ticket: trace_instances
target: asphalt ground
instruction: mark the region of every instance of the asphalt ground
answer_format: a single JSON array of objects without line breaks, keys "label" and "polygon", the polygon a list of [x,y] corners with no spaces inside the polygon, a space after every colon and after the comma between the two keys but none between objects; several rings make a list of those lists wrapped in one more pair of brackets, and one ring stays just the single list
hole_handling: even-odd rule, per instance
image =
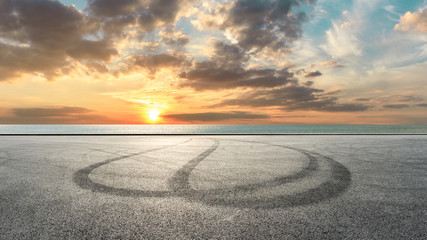
[{"label": "asphalt ground", "polygon": [[303,239],[427,239],[427,135],[373,136],[366,135],[274,136],[190,136],[0,136],[0,239]]}]

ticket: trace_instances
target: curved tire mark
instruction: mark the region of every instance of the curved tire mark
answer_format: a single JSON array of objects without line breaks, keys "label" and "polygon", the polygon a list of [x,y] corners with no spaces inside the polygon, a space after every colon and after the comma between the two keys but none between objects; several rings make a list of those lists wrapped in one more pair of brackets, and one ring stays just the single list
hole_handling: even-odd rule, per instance
[{"label": "curved tire mark", "polygon": [[171,195],[171,191],[162,191],[142,190],[138,190],[119,188],[112,187],[97,183],[91,180],[89,176],[92,171],[104,165],[117,161],[155,151],[164,149],[178,145],[187,143],[193,139],[189,139],[189,140],[179,143],[168,146],[152,149],[128,155],[121,156],[90,165],[84,168],[79,170],[73,174],[73,181],[80,187],[84,189],[90,190],[94,192],[100,192],[120,196],[145,197],[162,197]]},{"label": "curved tire mark", "polygon": [[[229,207],[242,208],[267,209],[290,207],[318,203],[338,196],[347,190],[351,183],[351,173],[341,164],[330,158],[320,154],[301,149],[280,145],[254,141],[232,140],[231,141],[249,142],[274,146],[288,149],[299,152],[306,156],[309,160],[307,167],[295,174],[277,178],[267,181],[237,186],[229,188],[225,188],[205,190],[195,190],[191,188],[189,181],[191,173],[197,165],[218,148],[219,144],[219,140],[213,139],[214,143],[211,147],[190,161],[177,171],[168,182],[170,191],[160,191],[136,190],[110,187],[92,181],[88,176],[92,171],[100,166],[131,157],[181,144],[181,143],[165,147],[149,150],[142,152],[114,158],[98,163],[89,166],[78,171],[74,174],[73,181],[82,188],[91,190],[120,196],[143,197],[158,197],[179,196],[191,201],[196,201],[211,205],[216,205]],[[331,168],[331,177],[326,181],[314,188],[296,194],[279,196],[268,198],[239,198],[239,194],[252,191],[256,191],[262,188],[269,188],[278,186],[297,181],[313,174],[318,170],[319,158],[323,159]]]},{"label": "curved tire mark", "polygon": [[211,139],[214,140],[214,145],[213,145],[207,150],[195,158],[191,160],[175,173],[169,181],[169,186],[173,192],[177,192],[179,196],[180,195],[185,194],[189,191],[187,190],[192,190],[191,192],[195,191],[191,189],[189,182],[189,177],[192,171],[197,165],[214,151],[216,150],[219,145],[219,141],[216,139]]}]

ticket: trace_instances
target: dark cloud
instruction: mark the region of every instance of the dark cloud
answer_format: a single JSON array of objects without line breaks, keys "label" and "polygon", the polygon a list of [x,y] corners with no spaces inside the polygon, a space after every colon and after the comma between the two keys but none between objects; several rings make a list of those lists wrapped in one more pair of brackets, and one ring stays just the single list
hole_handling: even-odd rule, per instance
[{"label": "dark cloud", "polygon": [[332,96],[337,95],[342,93],[344,91],[341,89],[336,89],[338,90],[329,91],[322,94],[322,95],[327,96]]},{"label": "dark cloud", "polygon": [[415,106],[422,107],[427,107],[427,103],[420,103],[422,104],[418,104]]},{"label": "dark cloud", "polygon": [[131,66],[140,67],[150,71],[151,73],[155,73],[158,70],[164,68],[177,68],[184,67],[190,63],[186,58],[186,56],[178,52],[174,54],[161,54],[143,55],[133,56],[131,62],[132,60]]},{"label": "dark cloud", "polygon": [[370,98],[356,98],[352,100],[356,101],[369,101],[372,99]]},{"label": "dark cloud", "polygon": [[187,0],[121,0],[120,1],[114,0],[88,0],[88,11],[102,23],[104,30],[108,33],[121,33],[126,27],[137,24],[143,31],[151,31],[160,26],[173,23],[176,19],[177,14],[180,8]]},{"label": "dark cloud", "polygon": [[346,104],[338,103],[336,97],[325,95],[323,90],[318,89],[305,86],[300,86],[296,84],[291,84],[291,85],[276,89],[272,89],[256,90],[242,95],[235,99],[226,100],[215,106],[224,106],[229,105],[233,106],[256,107],[278,107],[287,111],[304,110],[308,110],[328,112],[349,112],[364,111],[368,109],[368,106],[360,104]]},{"label": "dark cloud", "polygon": [[88,59],[93,60],[108,61],[111,57],[117,53],[110,42],[104,39],[96,40],[87,40],[86,37],[95,34],[98,29],[97,25],[90,21],[88,17],[72,6],[66,6],[57,1],[41,0],[3,0],[0,5],[0,37],[4,39],[3,43],[0,43],[0,71],[9,71],[8,76],[0,78],[0,81],[8,80],[9,78],[18,76],[22,73],[40,73],[48,78],[52,78],[60,72],[61,68],[70,66],[72,57],[75,60],[84,60]]},{"label": "dark cloud", "polygon": [[406,102],[416,102],[424,100],[423,98],[417,96],[411,95],[404,95],[406,96],[401,96],[399,100],[399,101]]},{"label": "dark cloud", "polygon": [[216,121],[221,121],[235,119],[266,119],[270,117],[268,115],[258,114],[252,114],[247,112],[241,111],[235,111],[226,113],[210,112],[200,113],[178,114],[174,114],[164,115],[161,117],[173,119],[181,121],[201,121],[205,122]]},{"label": "dark cloud", "polygon": [[[215,42],[215,52],[208,61],[196,63],[192,68],[179,75],[185,80],[182,85],[191,87],[197,90],[209,90],[228,89],[242,87],[254,89],[253,90],[235,99],[226,100],[215,106],[223,106],[227,105],[253,107],[279,107],[287,111],[302,110],[309,110],[333,112],[345,112],[364,111],[368,109],[366,105],[349,103],[345,104],[339,103],[336,95],[343,91],[324,92],[324,90],[313,88],[313,82],[309,81],[301,85],[294,75],[287,67],[279,70],[273,69],[245,69],[244,65],[250,58],[247,50],[236,44],[227,44],[223,42]],[[312,77],[322,75],[319,71],[308,74]]]},{"label": "dark cloud", "polygon": [[97,15],[109,17],[112,17],[120,15],[128,14],[133,12],[139,8],[144,6],[144,1],[138,0],[119,0],[121,1],[113,0],[88,0],[88,9],[92,12]]},{"label": "dark cloud", "polygon": [[[64,68],[70,69],[74,61],[79,61],[85,65],[88,60],[100,62],[101,65],[107,63],[119,52],[113,46],[117,36],[124,33],[129,26],[139,26],[142,31],[140,35],[157,27],[173,23],[181,6],[187,0],[153,0],[149,1],[135,0],[89,0],[87,11],[83,13],[72,6],[66,6],[58,1],[44,0],[2,0],[0,6],[0,36],[4,41],[0,42],[0,81],[7,81],[24,73],[40,74],[49,79],[53,79],[62,73]],[[170,45],[183,46],[190,40],[184,33],[179,34],[175,31],[168,35],[164,36],[163,43]],[[102,68],[103,73],[106,68]]]},{"label": "dark cloud", "polygon": [[65,59],[65,55],[63,53],[59,53],[45,54],[45,49],[40,49],[29,47],[21,47],[8,45],[0,43],[0,72],[5,72],[6,74],[0,76],[0,81],[6,81],[10,79],[18,76],[22,73],[34,73],[36,72],[43,73],[45,77],[49,79],[51,77],[57,74],[59,69],[68,65],[70,63]]},{"label": "dark cloud", "polygon": [[407,104],[389,104],[387,105],[383,105],[384,108],[397,109],[409,108],[410,106]]},{"label": "dark cloud", "polygon": [[261,50],[266,47],[277,50],[287,49],[290,43],[302,36],[302,31],[301,24],[307,20],[306,13],[299,11],[294,7],[298,7],[302,4],[311,4],[316,1],[284,0],[236,0],[226,16],[226,20],[221,27],[230,31],[236,35],[238,41],[238,45],[246,49]]},{"label": "dark cloud", "polygon": [[75,107],[54,107],[50,108],[20,108],[12,109],[11,112],[14,115],[11,117],[0,117],[0,123],[3,124],[80,124],[113,123],[117,123],[117,121],[101,115],[94,114],[94,111],[85,108]]},{"label": "dark cloud", "polygon": [[319,71],[314,71],[316,72],[308,72],[303,75],[306,77],[307,77],[311,78],[320,76],[323,74]]},{"label": "dark cloud", "polygon": [[115,49],[111,47],[111,43],[109,41],[105,40],[94,41],[81,39],[71,46],[66,51],[67,54],[75,59],[82,60],[80,59],[95,60],[99,60],[110,61],[111,57],[118,54],[118,53]]},{"label": "dark cloud", "polygon": [[216,42],[214,54],[209,61],[196,63],[190,70],[181,73],[180,77],[186,80],[181,86],[188,86],[198,90],[204,90],[227,89],[240,87],[261,88],[272,88],[278,86],[284,85],[290,82],[295,81],[294,74],[290,72],[288,68],[278,70],[272,69],[244,69],[243,64],[249,60],[249,56],[244,49],[236,45],[231,44],[227,44],[223,42]]},{"label": "dark cloud", "polygon": [[251,57],[247,54],[246,50],[234,44],[228,44],[224,42],[220,41],[216,41],[214,45],[214,50],[215,48],[214,54],[211,58],[211,62],[213,62],[217,65],[221,67],[228,68],[232,68],[241,67],[243,63],[247,62],[250,58]]},{"label": "dark cloud", "polygon": [[205,90],[228,89],[241,87],[258,88],[271,88],[284,85],[295,80],[292,73],[286,68],[280,70],[268,69],[250,69],[246,70],[240,67],[230,68],[224,68],[213,62],[200,62],[202,63],[197,63],[193,69],[182,73],[179,76],[187,80],[181,85],[191,87],[197,90]]}]

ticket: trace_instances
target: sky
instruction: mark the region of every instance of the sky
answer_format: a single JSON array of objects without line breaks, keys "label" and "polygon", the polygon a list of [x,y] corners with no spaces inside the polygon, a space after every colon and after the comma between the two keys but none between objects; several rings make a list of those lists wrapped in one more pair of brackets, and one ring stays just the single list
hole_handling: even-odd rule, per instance
[{"label": "sky", "polygon": [[0,124],[427,124],[427,0],[218,0],[214,1],[174,0],[0,0]]}]

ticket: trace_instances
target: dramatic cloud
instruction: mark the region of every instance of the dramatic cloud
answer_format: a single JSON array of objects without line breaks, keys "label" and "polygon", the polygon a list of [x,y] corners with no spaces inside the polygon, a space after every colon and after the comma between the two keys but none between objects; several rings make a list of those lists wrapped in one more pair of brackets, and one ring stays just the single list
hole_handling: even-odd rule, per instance
[{"label": "dramatic cloud", "polygon": [[326,112],[349,112],[364,111],[368,109],[368,106],[360,104],[345,104],[337,103],[337,98],[328,94],[324,94],[323,90],[312,88],[307,86],[291,85],[277,89],[267,90],[258,90],[250,93],[246,93],[235,99],[226,100],[216,106],[224,106],[229,105],[234,106],[257,107],[255,108],[264,107],[279,107],[286,111],[305,110],[310,110]]},{"label": "dramatic cloud", "polygon": [[82,60],[80,59],[93,60],[98,60],[109,61],[113,55],[117,54],[116,50],[110,47],[111,43],[105,40],[96,41],[86,40],[82,39],[82,40],[77,41],[74,45],[69,47],[66,51],[68,55],[75,59]]},{"label": "dramatic cloud", "polygon": [[315,2],[313,1],[285,0],[236,0],[230,9],[221,27],[223,29],[229,31],[235,35],[239,46],[245,49],[261,50],[266,47],[277,50],[285,50],[289,48],[289,44],[302,36],[301,24],[307,20],[306,14],[293,7],[298,7],[302,4],[310,4]]},{"label": "dramatic cloud", "polygon": [[425,8],[421,11],[412,13],[408,11],[406,14],[400,17],[399,24],[396,24],[394,28],[396,30],[403,31],[401,32],[416,31],[426,33],[427,33],[427,8]]},{"label": "dramatic cloud", "polygon": [[89,0],[88,7],[89,10],[92,15],[97,16],[103,23],[103,27],[106,32],[114,33],[118,33],[122,31],[127,27],[135,24],[145,31],[151,31],[158,27],[173,23],[176,19],[177,14],[180,8],[188,0],[123,0],[119,1],[115,0]]},{"label": "dramatic cloud", "polygon": [[239,111],[234,111],[232,112],[225,113],[209,112],[201,113],[181,114],[177,114],[163,115],[162,117],[166,118],[170,118],[175,120],[184,121],[200,121],[204,122],[219,121],[235,119],[266,119],[270,117],[268,115],[258,114],[252,114],[247,112]]},{"label": "dramatic cloud", "polygon": [[115,0],[88,0],[89,11],[90,10],[91,11],[97,15],[103,16],[112,17],[120,15],[128,14],[133,12],[139,8],[144,7],[144,1],[138,0],[123,0],[119,1]]},{"label": "dramatic cloud", "polygon": [[11,111],[13,115],[12,117],[0,117],[0,124],[67,124],[90,124],[109,123],[118,122],[102,115],[93,114],[94,111],[85,108],[75,107],[54,107],[52,108],[20,108],[12,109]]},{"label": "dramatic cloud", "polygon": [[[146,112],[159,110],[166,120],[160,123],[220,121],[234,123],[252,119],[262,119],[255,122],[286,122],[285,115],[306,115],[312,117],[308,122],[322,121],[332,115],[341,117],[330,121],[354,123],[359,121],[358,114],[327,114],[323,112],[357,112],[370,110],[365,115],[377,116],[372,121],[388,123],[393,120],[377,117],[388,115],[406,117],[410,113],[424,117],[425,97],[424,77],[427,52],[427,8],[415,11],[423,4],[410,1],[395,5],[389,1],[348,1],[338,6],[323,2],[314,7],[316,0],[221,0],[205,1],[183,0],[98,0],[76,1],[54,0],[0,0],[0,105],[1,123],[111,123],[112,119],[99,115],[90,109],[68,107],[24,108],[30,106],[81,106],[81,99],[91,103],[94,109],[101,109],[106,116],[112,115],[129,123],[144,122]],[[409,10],[413,11],[400,16],[399,23],[393,18]],[[215,112],[208,109],[213,105],[220,108]],[[417,33],[403,34],[396,31]],[[43,80],[58,81],[47,83]],[[242,112],[229,112],[236,109]]]},{"label": "dramatic cloud", "polygon": [[397,109],[409,108],[410,106],[407,104],[389,104],[387,105],[383,105],[384,108]]},{"label": "dramatic cloud", "polygon": [[[62,75],[62,69],[71,67],[74,61],[86,64],[86,60],[97,61],[101,65],[108,62],[120,53],[115,49],[116,36],[124,34],[129,27],[136,27],[143,31],[136,34],[142,35],[146,31],[151,31],[158,27],[174,23],[181,5],[185,4],[185,0],[154,0],[150,1],[134,0],[115,1],[109,0],[88,0],[88,15],[72,6],[67,6],[57,1],[43,0],[3,0],[0,5],[0,81],[7,81],[17,77],[24,73],[35,74],[40,74],[49,80]],[[186,34],[171,27],[167,27],[162,33],[162,42],[171,46],[182,46],[189,42],[189,38]]]},{"label": "dramatic cloud", "polygon": [[316,72],[308,72],[303,75],[306,77],[307,77],[311,78],[320,76],[323,74],[319,71],[314,71]]},{"label": "dramatic cloud", "polygon": [[9,71],[9,75],[0,77],[0,81],[6,81],[10,78],[18,76],[22,73],[41,73],[47,78],[51,78],[59,74],[62,68],[70,65],[71,59],[80,60],[86,60],[84,59],[107,61],[118,52],[111,46],[110,42],[103,39],[94,40],[87,40],[85,37],[95,33],[97,29],[96,24],[91,23],[88,18],[72,6],[66,6],[56,1],[38,0],[4,0],[0,5],[0,72]]},{"label": "dramatic cloud", "polygon": [[250,69],[246,70],[242,68],[231,68],[225,69],[212,62],[204,62],[196,64],[195,68],[187,72],[180,73],[182,74],[179,76],[187,80],[182,86],[189,86],[197,90],[204,90],[227,89],[240,87],[261,88],[271,88],[284,85],[290,82],[294,81],[293,74],[286,68],[280,70],[268,69]]},{"label": "dramatic cloud", "polygon": [[184,67],[190,64],[185,55],[179,52],[175,52],[172,54],[161,54],[145,55],[141,55],[133,56],[130,61],[130,66],[136,67],[140,67],[149,71],[154,74],[157,71],[163,68],[179,68]]},{"label": "dramatic cloud", "polygon": [[[266,68],[264,69],[245,69],[244,65],[250,58],[246,49],[236,44],[227,44],[223,42],[216,42],[214,48],[215,50],[209,61],[196,63],[190,70],[181,73],[180,76],[185,80],[182,86],[189,86],[197,90],[208,90],[229,89],[243,87],[253,89],[249,94],[245,94],[236,98],[224,101],[216,106],[224,106],[228,105],[252,107],[279,107],[286,111],[303,110],[310,110],[332,112],[350,112],[367,110],[368,106],[357,104],[343,104],[337,103],[337,98],[335,95],[342,91],[330,93],[310,86],[314,83],[310,81],[301,86],[288,67],[279,70]],[[305,77],[314,77],[322,75],[319,71],[306,73]]]},{"label": "dramatic cloud", "polygon": [[249,60],[249,56],[245,50],[236,45],[228,44],[221,42],[217,42],[215,45],[215,50],[214,54],[209,61],[196,63],[194,67],[188,71],[180,73],[180,77],[186,80],[181,86],[189,86],[195,89],[201,90],[227,89],[240,87],[263,88],[270,88],[287,84],[287,83],[295,81],[294,74],[290,72],[288,68],[284,68],[279,70],[271,69],[265,68],[267,69],[244,69],[243,64]]}]

